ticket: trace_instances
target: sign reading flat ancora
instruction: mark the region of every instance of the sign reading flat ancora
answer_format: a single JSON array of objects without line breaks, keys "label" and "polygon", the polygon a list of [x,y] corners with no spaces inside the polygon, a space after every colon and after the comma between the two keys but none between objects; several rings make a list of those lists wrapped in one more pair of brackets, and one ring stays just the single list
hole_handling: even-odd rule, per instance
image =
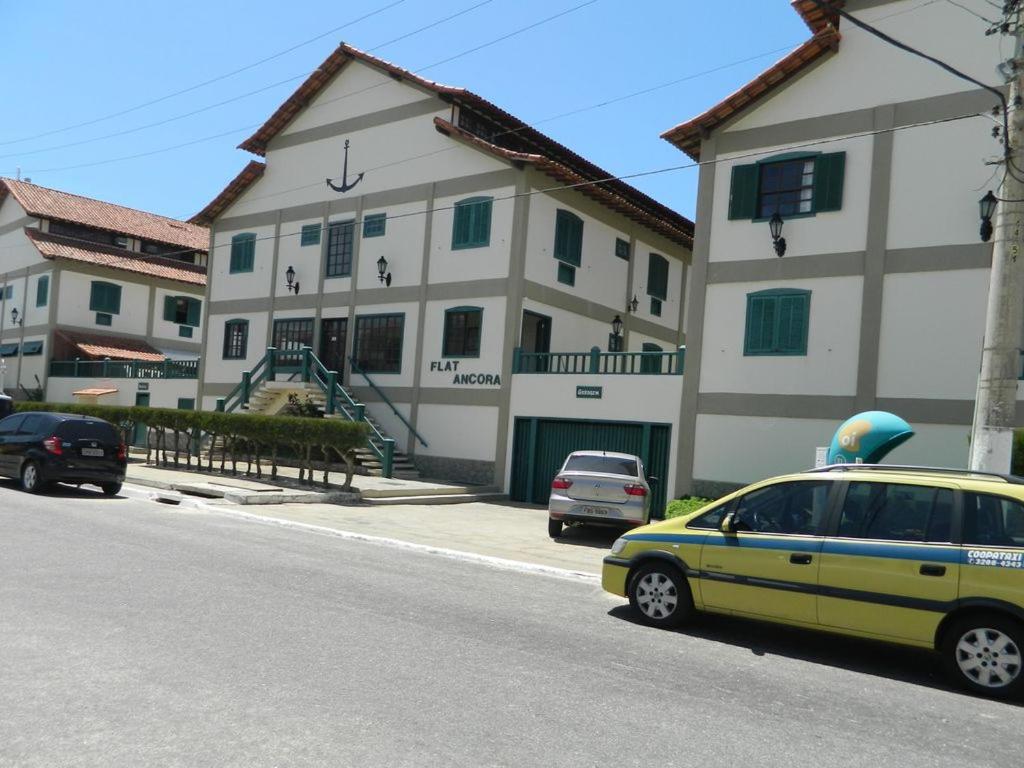
[{"label": "sign reading flat ancora", "polygon": [[430,361],[429,371],[433,372],[452,372],[455,374],[451,383],[456,384],[482,385],[501,386],[500,374],[494,373],[459,373],[458,369],[461,361],[457,360],[446,360],[442,361]]},{"label": "sign reading flat ancora", "polygon": [[599,386],[594,386],[578,385],[576,388],[576,397],[584,399],[601,399],[603,394],[603,387]]}]

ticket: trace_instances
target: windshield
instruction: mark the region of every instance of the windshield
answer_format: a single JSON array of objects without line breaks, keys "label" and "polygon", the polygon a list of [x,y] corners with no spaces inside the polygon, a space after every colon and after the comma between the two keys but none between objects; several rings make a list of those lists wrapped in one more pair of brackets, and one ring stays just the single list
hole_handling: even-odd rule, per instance
[{"label": "windshield", "polygon": [[119,438],[113,426],[103,421],[69,420],[62,423],[58,430],[58,435],[65,440],[74,441],[83,439],[101,441],[112,444],[116,444],[120,442]]},{"label": "windshield", "polygon": [[572,455],[567,461],[564,471],[591,472],[623,475],[633,477],[639,477],[638,464],[637,459],[610,456]]}]

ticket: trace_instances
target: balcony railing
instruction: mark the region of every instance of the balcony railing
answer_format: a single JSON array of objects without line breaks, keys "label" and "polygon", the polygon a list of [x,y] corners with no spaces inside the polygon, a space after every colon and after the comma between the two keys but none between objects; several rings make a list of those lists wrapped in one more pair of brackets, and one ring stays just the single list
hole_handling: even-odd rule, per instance
[{"label": "balcony railing", "polygon": [[133,360],[129,361],[111,360],[77,360],[51,360],[49,375],[53,377],[151,379],[197,379],[199,360],[176,360],[166,359],[160,362],[154,362]]},{"label": "balcony railing", "polygon": [[681,375],[684,369],[685,347],[669,352],[603,352],[595,346],[588,352],[549,352],[545,353],[527,352],[518,347],[513,350],[512,374],[576,374]]}]

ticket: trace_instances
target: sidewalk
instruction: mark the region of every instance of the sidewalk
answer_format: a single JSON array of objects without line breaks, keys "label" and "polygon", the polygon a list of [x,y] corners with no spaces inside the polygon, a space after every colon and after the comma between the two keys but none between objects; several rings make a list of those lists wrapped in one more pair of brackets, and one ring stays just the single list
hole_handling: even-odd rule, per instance
[{"label": "sidewalk", "polygon": [[547,534],[547,509],[542,507],[483,502],[437,506],[404,505],[382,506],[344,506],[325,504],[282,504],[271,507],[257,506],[243,508],[245,513],[270,521],[279,520],[365,536],[397,540],[419,545],[595,575],[600,575],[603,558],[620,531],[611,528],[591,527],[567,528],[560,539],[552,540]]}]

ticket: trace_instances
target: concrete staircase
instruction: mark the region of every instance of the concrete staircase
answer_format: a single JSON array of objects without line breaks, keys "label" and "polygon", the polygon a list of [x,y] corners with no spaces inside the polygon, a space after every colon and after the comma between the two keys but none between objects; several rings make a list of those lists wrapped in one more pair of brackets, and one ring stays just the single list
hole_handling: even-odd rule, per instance
[{"label": "concrete staircase", "polygon": [[[326,396],[317,384],[312,382],[292,381],[265,381],[250,393],[248,405],[242,405],[240,409],[250,413],[268,415],[277,415],[288,403],[289,395],[295,394],[302,403],[308,399],[324,415],[326,411]],[[381,461],[369,447],[363,447],[356,451],[356,463],[362,474],[380,477],[383,473]],[[392,476],[396,478],[418,480],[421,476],[410,458],[396,449],[393,456],[392,469]],[[387,436],[386,432],[367,409],[365,419],[381,434]],[[325,418],[346,419],[343,414],[337,413]],[[377,437],[371,433],[371,440],[376,441]]]}]

